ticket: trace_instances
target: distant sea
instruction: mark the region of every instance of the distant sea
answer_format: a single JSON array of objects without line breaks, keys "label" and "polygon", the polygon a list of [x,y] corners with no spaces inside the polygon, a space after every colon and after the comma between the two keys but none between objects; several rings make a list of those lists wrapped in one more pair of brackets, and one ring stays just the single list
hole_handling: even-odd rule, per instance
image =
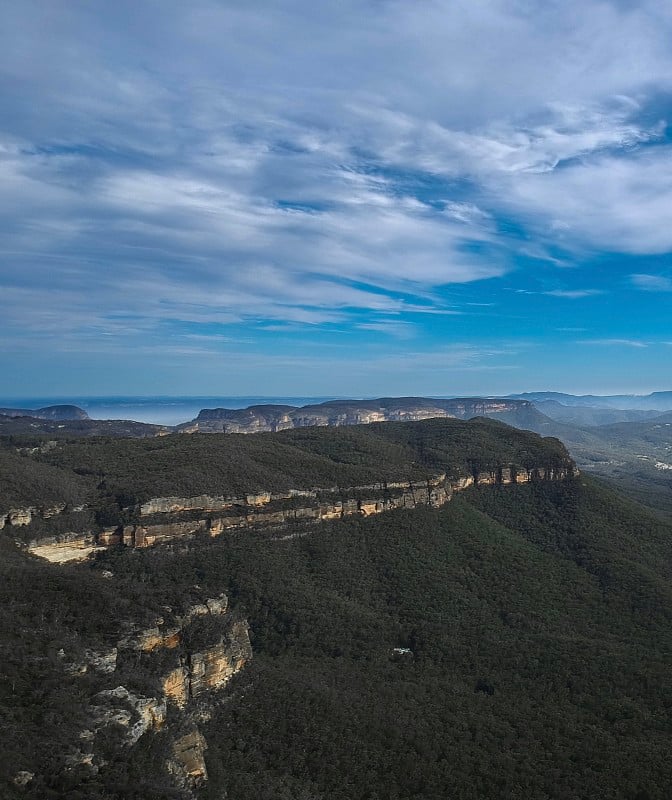
[{"label": "distant sea", "polygon": [[301,406],[340,398],[330,397],[146,397],[129,396],[127,397],[53,397],[0,399],[0,407],[35,409],[48,406],[65,404],[78,406],[86,411],[92,419],[120,419],[167,425],[174,425],[194,419],[202,408],[223,408],[238,409],[260,404],[275,404]]}]

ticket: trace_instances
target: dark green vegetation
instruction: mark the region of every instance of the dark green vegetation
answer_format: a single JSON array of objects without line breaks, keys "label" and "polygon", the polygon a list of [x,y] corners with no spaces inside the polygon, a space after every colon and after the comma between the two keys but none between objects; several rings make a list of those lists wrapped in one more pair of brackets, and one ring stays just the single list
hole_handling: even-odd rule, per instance
[{"label": "dark green vegetation", "polygon": [[[99,777],[77,762],[77,755],[89,742],[82,742],[81,734],[96,728],[92,718],[96,692],[122,685],[144,697],[158,695],[162,655],[152,658],[135,653],[119,657],[114,676],[104,676],[91,669],[81,672],[89,650],[110,651],[130,625],[149,626],[169,603],[176,611],[204,598],[193,586],[195,576],[185,574],[178,584],[165,583],[160,559],[138,575],[119,576],[118,580],[102,577],[100,565],[58,567],[24,555],[0,535],[0,728],[3,742],[0,751],[0,799],[5,800],[163,800],[179,798],[162,766],[170,752],[164,733],[144,735],[130,755],[122,743],[122,732],[108,729],[95,739],[95,751],[107,763]],[[13,779],[23,770],[35,776],[25,788],[16,786]],[[172,709],[170,720],[175,722],[176,712]]]},{"label": "dark green vegetation", "polygon": [[[251,616],[256,659],[231,703],[214,719],[209,730],[211,774],[239,798],[312,797],[606,798],[669,797],[672,773],[667,754],[671,726],[669,705],[672,598],[670,587],[670,531],[596,485],[575,483],[481,490],[460,495],[445,511],[404,513],[340,525],[287,544],[234,541],[228,545],[235,575],[228,587]],[[409,646],[412,655],[393,655],[394,646]]]},{"label": "dark green vegetation", "polygon": [[[220,696],[209,701],[210,722],[201,726],[208,742],[206,758],[210,778],[198,800],[328,800],[375,799],[666,800],[672,780],[669,746],[672,724],[672,527],[588,477],[569,480],[466,490],[441,510],[420,509],[288,530],[287,534],[235,533],[214,540],[198,538],[182,548],[110,549],[89,564],[58,568],[25,556],[0,535],[0,706],[3,749],[0,759],[0,797],[10,800],[183,800],[163,770],[171,726],[181,722],[173,708],[165,732],[145,735],[129,752],[113,741],[101,742],[106,763],[95,775],[82,766],[63,771],[63,761],[87,725],[88,703],[101,684],[95,674],[69,675],[58,652],[62,646],[74,661],[87,647],[110,648],[128,621],[144,624],[163,609],[224,592],[250,623],[254,659]],[[365,482],[376,465],[380,472],[488,469],[497,463],[528,459],[552,465],[567,460],[561,445],[490,422],[440,421],[334,429],[307,429],[254,437],[198,436],[135,441],[79,441],[15,457],[57,474],[74,475],[93,491],[104,481],[110,492],[125,491],[138,480],[137,497],[189,492],[215,477],[236,493],[238,472],[264,488],[334,477],[344,485]],[[156,689],[146,664],[125,664],[113,683],[147,695]],[[22,769],[37,776],[22,790],[10,781]],[[176,484],[166,493],[171,468]]]},{"label": "dark green vegetation", "polygon": [[26,453],[34,448],[16,448],[11,441],[0,441],[0,509],[0,513],[5,512],[11,507],[38,503],[46,505],[62,502],[72,505],[80,505],[91,495],[91,482],[74,471],[66,470],[42,461],[33,455]]},{"label": "dark green vegetation", "polygon": [[[252,625],[254,662],[235,680],[207,726],[209,783],[199,797],[274,798],[540,798],[667,798],[672,780],[669,758],[672,632],[672,542],[670,528],[590,480],[470,490],[440,511],[419,510],[324,525],[305,536],[281,541],[250,533],[196,544],[185,550],[110,551],[89,567],[57,569],[4,552],[2,592],[3,661],[2,707],[10,712],[2,764],[5,775],[23,768],[48,774],[32,787],[2,797],[59,798],[175,798],[161,769],[166,737],[147,734],[131,755],[119,755],[95,777],[82,769],[58,775],[59,751],[86,723],[85,701],[92,677],[64,676],[57,657],[58,647],[113,641],[121,620],[178,601],[180,594],[227,592]],[[100,578],[102,568],[115,572],[112,580]],[[394,647],[409,647],[411,654],[394,654]]]},{"label": "dark green vegetation", "polygon": [[[373,412],[416,413],[442,409],[458,416],[490,415],[498,421],[523,429],[558,438],[566,445],[581,468],[609,481],[622,492],[669,518],[672,513],[672,471],[661,466],[672,462],[672,437],[669,416],[653,409],[668,408],[670,393],[661,392],[644,399],[624,396],[610,398],[576,397],[554,393],[540,393],[522,396],[528,400],[510,400],[508,410],[495,410],[508,401],[483,398],[464,398],[457,400],[440,400],[425,398],[384,398],[368,401],[335,401],[299,408],[288,406],[254,406],[247,409],[204,409],[199,416],[201,426],[208,422],[243,432],[254,432],[260,427],[270,429],[287,421],[282,419],[289,413],[297,425],[345,424]],[[66,442],[75,438],[152,438],[175,430],[168,427],[128,421],[103,421],[82,419],[60,420],[2,416],[0,408],[0,437],[41,441],[46,437],[58,442]],[[193,423],[186,423],[177,429],[194,430]],[[184,454],[179,448],[174,453],[181,459]],[[248,476],[261,473],[252,468]],[[642,410],[636,404],[641,404],[651,410]],[[221,445],[211,444],[216,451]],[[193,483],[181,479],[183,485]],[[223,457],[230,451],[224,448]]]}]

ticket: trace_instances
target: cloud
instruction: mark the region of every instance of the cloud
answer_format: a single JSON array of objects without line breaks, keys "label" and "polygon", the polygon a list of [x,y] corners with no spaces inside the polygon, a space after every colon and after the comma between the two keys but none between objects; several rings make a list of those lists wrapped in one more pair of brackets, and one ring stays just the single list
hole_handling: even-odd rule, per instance
[{"label": "cloud", "polygon": [[[493,280],[517,268],[519,254],[563,266],[555,245],[572,252],[588,246],[630,253],[659,253],[671,249],[672,160],[659,116],[650,112],[656,97],[670,91],[672,14],[658,3],[625,4],[571,0],[564,4],[494,0],[471,4],[431,0],[419,6],[394,0],[313,5],[301,0],[280,7],[268,0],[243,7],[204,0],[156,4],[148,0],[50,6],[27,0],[8,9],[0,35],[0,79],[4,95],[0,147],[0,282],[6,306],[2,333],[10,338],[79,335],[102,337],[162,336],[169,324],[359,325],[360,331],[404,330],[422,314],[450,315],[460,312],[445,288]],[[596,289],[569,288],[546,293],[570,299],[590,296]],[[404,316],[393,324],[379,320],[383,314]],[[646,288],[644,276],[632,276],[635,286]]]},{"label": "cloud", "polygon": [[658,254],[672,250],[672,228],[668,223],[672,201],[672,146],[661,144],[650,148],[621,155],[601,155],[590,161],[574,163],[549,175],[526,175],[511,186],[510,202],[515,209],[529,218],[537,231],[543,236],[558,238],[566,244],[632,254]]},{"label": "cloud", "polygon": [[406,339],[411,338],[414,334],[414,327],[411,322],[392,319],[356,324],[358,330],[378,332],[401,339]]},{"label": "cloud", "polygon": [[632,274],[630,277],[633,284],[638,288],[645,291],[658,292],[667,292],[672,291],[672,280],[664,276],[645,274]]},{"label": "cloud", "polygon": [[639,340],[612,338],[606,338],[602,339],[591,339],[578,341],[577,344],[586,345],[611,346],[618,346],[638,348],[647,348],[648,343]]},{"label": "cloud", "polygon": [[542,295],[570,299],[579,299],[603,294],[603,290],[589,289],[578,289],[574,290],[558,289],[543,291],[523,289],[516,289],[514,293],[526,295]]},{"label": "cloud", "polygon": [[543,292],[544,295],[570,299],[578,299],[602,294],[602,290],[588,289],[566,290],[559,289]]},{"label": "cloud", "polygon": [[[273,198],[235,189],[226,180],[213,176],[134,169],[110,169],[83,186],[73,187],[57,182],[51,192],[31,177],[35,157],[48,165],[48,174],[58,174],[60,157],[19,153],[3,162],[15,195],[24,197],[36,217],[17,225],[5,253],[19,264],[28,262],[31,285],[49,282],[55,292],[88,289],[112,311],[137,303],[147,314],[182,319],[266,317],[309,322],[341,319],[345,309],[401,310],[404,304],[389,293],[403,291],[423,300],[427,288],[453,282],[467,282],[503,273],[502,259],[484,262],[469,254],[469,244],[492,245],[493,233],[487,224],[466,226],[415,198],[390,192],[383,181],[339,167],[330,170],[328,201],[323,207],[280,204]],[[5,277],[6,284],[20,283],[27,272],[18,269]],[[102,273],[96,262],[101,249],[105,260]],[[54,271],[54,258],[62,261]],[[118,306],[122,294],[128,299]]]},{"label": "cloud", "polygon": [[528,122],[496,119],[479,129],[469,131],[444,127],[435,121],[413,119],[402,113],[368,107],[359,111],[373,131],[376,150],[389,162],[444,175],[467,175],[478,180],[514,178],[520,174],[544,174],[554,171],[560,164],[583,156],[610,150],[631,147],[639,143],[658,139],[664,130],[659,122],[643,126],[634,122],[635,112],[631,103],[620,98],[598,105],[574,106],[566,104],[541,104],[536,113],[540,121]]}]

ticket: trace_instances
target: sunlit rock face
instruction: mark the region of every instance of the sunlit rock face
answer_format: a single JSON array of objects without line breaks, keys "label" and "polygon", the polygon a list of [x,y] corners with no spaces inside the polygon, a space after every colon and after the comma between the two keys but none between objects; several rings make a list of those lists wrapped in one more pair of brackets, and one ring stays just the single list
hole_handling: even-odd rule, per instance
[{"label": "sunlit rock face", "polygon": [[190,683],[188,670],[183,666],[179,666],[167,673],[163,678],[162,684],[163,692],[168,701],[172,702],[180,708],[184,708],[189,700],[190,693],[189,689]]},{"label": "sunlit rock face", "polygon": [[195,786],[199,786],[206,782],[208,778],[204,755],[207,748],[207,743],[204,737],[196,727],[193,730],[176,740],[173,745],[173,762],[169,764],[169,768],[177,778],[179,783]]},{"label": "sunlit rock face", "polygon": [[28,551],[34,555],[54,563],[63,563],[87,560],[98,548],[93,531],[82,534],[72,533],[40,540],[28,546]]},{"label": "sunlit rock face", "polygon": [[206,692],[220,688],[229,681],[231,677],[241,670],[250,659],[252,654],[248,631],[248,626],[246,620],[238,620],[230,627],[225,636],[219,642],[200,652],[192,654],[189,659],[188,679],[189,683],[189,695],[194,698]]}]

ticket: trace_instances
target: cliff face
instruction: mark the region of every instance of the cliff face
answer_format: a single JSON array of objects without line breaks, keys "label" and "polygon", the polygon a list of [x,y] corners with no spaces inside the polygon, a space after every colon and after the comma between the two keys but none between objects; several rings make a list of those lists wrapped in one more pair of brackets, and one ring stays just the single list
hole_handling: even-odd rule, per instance
[{"label": "cliff face", "polygon": [[526,401],[516,400],[470,398],[447,400],[420,398],[384,398],[370,401],[335,401],[301,407],[265,405],[254,406],[244,409],[203,409],[193,422],[178,427],[182,432],[223,433],[248,433],[271,432],[296,428],[319,426],[335,427],[391,421],[419,421],[435,418],[447,418],[468,419],[480,416],[498,416],[532,408],[532,404]]},{"label": "cliff face", "polygon": [[245,621],[238,620],[231,624],[224,635],[217,641],[197,652],[191,653],[180,664],[165,675],[162,682],[164,696],[183,709],[191,698],[201,697],[211,691],[219,689],[249,661],[252,654],[248,634],[248,627]]},{"label": "cliff face", "polygon": [[[93,771],[105,783],[107,764],[119,762],[119,747],[140,772],[148,753],[171,776],[181,798],[193,795],[193,787],[206,780],[207,715],[216,713],[212,697],[243,669],[252,654],[246,621],[229,612],[226,596],[193,598],[219,591],[224,579],[237,594],[241,586],[223,574],[236,559],[227,560],[204,580],[209,551],[226,555],[230,547],[181,547],[193,537],[217,537],[232,532],[231,552],[246,539],[258,540],[268,551],[278,550],[266,540],[305,534],[322,521],[371,516],[401,509],[444,506],[456,492],[484,486],[562,480],[574,474],[573,463],[560,444],[488,421],[436,420],[429,422],[369,427],[363,430],[301,430],[263,437],[173,437],[145,442],[63,442],[37,452],[15,453],[3,463],[23,465],[27,484],[14,494],[6,490],[0,503],[3,541],[35,578],[16,583],[18,597],[31,583],[49,590],[42,606],[26,602],[24,632],[36,625],[41,640],[58,643],[35,649],[36,657],[19,663],[13,675],[29,669],[27,686],[60,685],[51,674],[52,663],[78,704],[53,762],[58,770]],[[87,558],[108,547],[120,548],[89,568],[54,569],[16,548],[57,563]],[[34,754],[19,765],[46,776],[43,756]],[[173,553],[123,552],[162,543],[173,545]],[[48,470],[59,471],[50,494],[40,496]],[[60,704],[63,693],[52,692],[61,722],[72,709]],[[82,479],[86,491],[66,494],[71,482]],[[440,523],[439,514],[420,514],[421,518]],[[61,600],[74,583],[69,608]],[[246,531],[264,531],[270,536],[245,536]],[[56,622],[60,638],[49,637]],[[53,727],[44,738],[57,739]],[[194,558],[200,566],[184,569]]]},{"label": "cliff face", "polygon": [[[239,672],[252,657],[247,622],[230,614],[226,596],[222,595],[190,607],[182,614],[157,619],[155,626],[145,629],[132,629],[109,650],[104,652],[87,651],[84,662],[70,662],[64,649],[59,653],[64,671],[72,675],[84,675],[91,672],[103,677],[109,688],[100,689],[91,697],[89,727],[82,732],[67,759],[66,768],[82,765],[94,772],[105,765],[104,743],[112,737],[124,748],[133,748],[143,736],[162,730],[168,734],[170,754],[164,767],[177,784],[189,794],[189,789],[207,779],[203,754],[207,744],[198,727],[199,720],[207,719],[212,693],[222,689],[235,674]],[[128,689],[122,684],[139,666],[156,676],[154,684],[160,688],[150,694]],[[185,640],[194,638],[193,627],[205,616],[209,622],[208,634],[195,635],[199,645],[186,645]]]},{"label": "cliff face", "polygon": [[473,486],[506,485],[541,480],[563,480],[575,474],[575,467],[569,462],[562,467],[524,469],[509,465],[490,471],[450,478],[444,472],[421,482],[405,481],[386,482],[345,488],[330,487],[307,490],[291,490],[281,493],[261,492],[236,498],[202,495],[194,497],[158,497],[145,502],[136,511],[138,522],[104,529],[40,539],[29,544],[28,549],[32,554],[56,563],[86,559],[98,550],[117,545],[139,548],[188,539],[200,534],[215,537],[229,531],[280,527],[295,523],[316,523],[355,516],[368,516],[404,508],[427,506],[438,508],[449,502],[454,493]]}]

